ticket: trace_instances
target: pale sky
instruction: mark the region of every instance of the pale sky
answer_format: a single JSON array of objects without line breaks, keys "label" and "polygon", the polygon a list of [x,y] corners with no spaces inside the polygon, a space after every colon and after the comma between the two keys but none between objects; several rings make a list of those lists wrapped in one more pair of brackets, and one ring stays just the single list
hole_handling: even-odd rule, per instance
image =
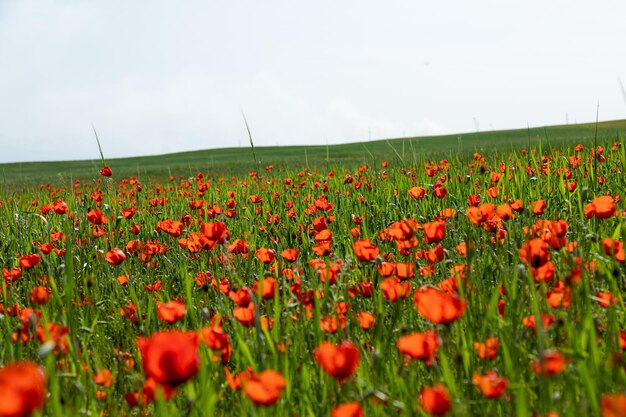
[{"label": "pale sky", "polygon": [[0,162],[100,158],[90,123],[95,124],[106,158],[249,145],[241,113],[245,111],[256,145],[329,144],[384,138],[510,128],[594,121],[599,101],[601,120],[626,118],[626,104],[617,79],[626,79],[626,2],[622,0],[583,1],[577,0],[342,1],[338,0],[298,1],[226,1],[93,1],[0,0]]}]

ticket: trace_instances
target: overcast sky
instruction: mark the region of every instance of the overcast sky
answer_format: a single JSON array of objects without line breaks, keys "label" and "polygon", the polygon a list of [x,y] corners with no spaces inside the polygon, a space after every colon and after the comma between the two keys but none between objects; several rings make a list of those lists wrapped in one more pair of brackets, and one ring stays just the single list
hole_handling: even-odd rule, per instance
[{"label": "overcast sky", "polygon": [[322,0],[316,1],[88,1],[0,0],[0,162],[40,160],[95,159],[100,157],[90,124],[95,124],[107,158],[248,145],[241,110],[247,117],[256,145],[327,144],[382,138],[509,128],[593,121],[599,100],[601,120],[626,118],[626,104],[617,79],[626,79],[626,1],[559,0],[357,1]]}]

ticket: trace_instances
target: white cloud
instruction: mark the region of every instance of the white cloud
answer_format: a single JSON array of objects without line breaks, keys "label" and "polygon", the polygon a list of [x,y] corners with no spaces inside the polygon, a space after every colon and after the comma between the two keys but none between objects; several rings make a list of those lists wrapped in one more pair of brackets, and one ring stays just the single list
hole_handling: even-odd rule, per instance
[{"label": "white cloud", "polygon": [[337,2],[329,0],[309,4],[272,0],[265,2],[176,2],[122,1],[24,0],[0,3],[0,162],[51,159],[98,158],[90,123],[95,123],[107,157],[149,154],[247,144],[247,138],[241,114],[244,109],[257,145],[319,144],[366,140],[382,138],[473,131],[475,116],[482,127],[510,128],[564,122],[566,112],[572,122],[593,120],[598,99],[601,119],[626,118],[626,110],[616,78],[626,79],[626,55],[617,53],[626,34],[622,19],[626,12],[626,2],[603,0],[591,9],[581,0],[545,2],[538,0],[499,2],[488,0],[420,3],[406,0],[391,0],[383,5],[372,0]]}]

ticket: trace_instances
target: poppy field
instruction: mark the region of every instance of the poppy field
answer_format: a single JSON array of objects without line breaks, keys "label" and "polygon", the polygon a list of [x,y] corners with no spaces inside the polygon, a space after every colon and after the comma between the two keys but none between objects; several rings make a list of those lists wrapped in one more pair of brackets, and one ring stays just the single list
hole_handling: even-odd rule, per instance
[{"label": "poppy field", "polygon": [[333,416],[626,416],[625,216],[626,151],[622,142],[608,139],[592,144],[459,154],[443,159],[403,159],[391,152],[386,160],[311,167],[268,165],[242,175],[222,177],[200,173],[163,179],[120,176],[105,163],[90,175],[67,183],[5,188],[0,195],[0,416]]}]

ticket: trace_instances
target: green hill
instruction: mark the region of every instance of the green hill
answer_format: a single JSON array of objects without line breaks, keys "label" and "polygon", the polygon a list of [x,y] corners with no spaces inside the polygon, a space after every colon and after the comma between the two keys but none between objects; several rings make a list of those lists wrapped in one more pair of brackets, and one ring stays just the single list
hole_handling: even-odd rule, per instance
[{"label": "green hill", "polygon": [[[423,158],[444,158],[453,154],[496,149],[503,150],[537,146],[540,142],[543,147],[567,143],[593,143],[597,128],[598,142],[617,140],[626,129],[626,120],[616,120],[597,123],[575,124],[523,129],[392,139],[336,145],[318,146],[255,147],[257,160],[262,168],[273,163],[277,168],[340,163],[344,162],[363,163],[374,163],[384,160],[401,160],[405,163]],[[112,159],[107,160],[117,178],[132,176],[160,178],[175,175],[191,176],[199,172],[222,176],[240,174],[256,169],[251,147],[204,150],[152,156]],[[66,182],[75,179],[84,180],[97,177],[101,164],[99,159],[78,161],[36,162],[0,164],[0,183],[9,184],[25,183]]]}]

